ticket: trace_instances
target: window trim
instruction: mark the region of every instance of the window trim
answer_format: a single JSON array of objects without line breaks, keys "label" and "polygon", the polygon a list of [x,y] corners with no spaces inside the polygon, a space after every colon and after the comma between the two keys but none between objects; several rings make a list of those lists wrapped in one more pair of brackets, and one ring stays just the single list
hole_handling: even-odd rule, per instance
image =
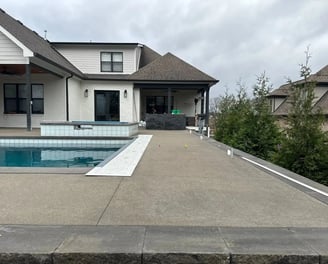
[{"label": "window trim", "polygon": [[[3,94],[4,114],[25,114],[27,113],[26,109],[25,111],[20,111],[20,102],[21,100],[25,100],[28,98],[19,97],[19,87],[22,85],[26,85],[26,83],[4,83],[3,86]],[[38,114],[43,115],[44,113],[44,84],[40,83],[34,83],[32,84],[31,85],[31,99],[33,103],[34,101],[35,100],[42,101],[42,112],[38,111],[34,111],[33,106],[35,104],[32,104],[32,114]],[[14,85],[16,89],[16,97],[14,98],[6,98],[6,85]],[[33,98],[33,86],[42,86],[43,90],[43,98],[36,98],[38,97]],[[16,108],[16,112],[11,112],[7,111],[6,106],[6,100],[11,100],[15,101]]]},{"label": "window trim", "polygon": [[[100,71],[103,72],[114,72],[123,73],[123,63],[124,59],[123,56],[123,52],[104,51],[103,51],[101,52],[100,53]],[[111,70],[104,70],[103,67],[103,62],[109,62],[107,61],[102,61],[102,55],[105,54],[110,54],[111,58],[110,64],[111,66]],[[113,61],[114,54],[120,54],[122,58],[122,61],[118,62]],[[114,64],[118,64],[122,65],[122,70],[119,71],[115,70],[114,69]]]}]

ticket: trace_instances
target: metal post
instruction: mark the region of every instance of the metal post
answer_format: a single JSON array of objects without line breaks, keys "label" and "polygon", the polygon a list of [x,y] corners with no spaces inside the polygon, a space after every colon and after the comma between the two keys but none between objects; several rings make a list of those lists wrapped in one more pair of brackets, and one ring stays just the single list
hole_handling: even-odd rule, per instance
[{"label": "metal post", "polygon": [[206,107],[205,112],[205,124],[208,128],[209,124],[209,86],[206,90],[206,100],[205,109]]},{"label": "metal post", "polygon": [[171,103],[172,105],[171,98],[171,88],[168,88],[168,114],[172,113],[171,112]]},{"label": "metal post", "polygon": [[27,94],[26,103],[26,107],[27,125],[27,131],[31,131],[32,129],[31,119],[32,111],[32,104],[31,85],[31,69],[30,64],[26,64],[26,90]]},{"label": "metal post", "polygon": [[199,113],[204,114],[204,90],[202,90],[201,95],[201,112]]}]

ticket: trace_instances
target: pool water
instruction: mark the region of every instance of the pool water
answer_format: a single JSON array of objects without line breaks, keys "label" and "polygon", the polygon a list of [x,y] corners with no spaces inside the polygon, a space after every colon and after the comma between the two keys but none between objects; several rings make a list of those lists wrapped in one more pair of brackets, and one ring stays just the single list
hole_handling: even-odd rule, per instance
[{"label": "pool water", "polygon": [[36,148],[2,147],[0,149],[0,166],[5,167],[79,167],[94,167],[118,151],[121,148],[76,148],[72,147],[62,148],[40,147]]}]

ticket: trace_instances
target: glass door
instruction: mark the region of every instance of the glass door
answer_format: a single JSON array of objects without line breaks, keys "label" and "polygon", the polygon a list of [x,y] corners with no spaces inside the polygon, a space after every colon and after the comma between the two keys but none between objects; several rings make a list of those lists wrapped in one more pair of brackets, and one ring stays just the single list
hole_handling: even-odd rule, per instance
[{"label": "glass door", "polygon": [[95,91],[95,121],[120,121],[120,111],[119,107],[120,103],[120,98],[119,91]]}]

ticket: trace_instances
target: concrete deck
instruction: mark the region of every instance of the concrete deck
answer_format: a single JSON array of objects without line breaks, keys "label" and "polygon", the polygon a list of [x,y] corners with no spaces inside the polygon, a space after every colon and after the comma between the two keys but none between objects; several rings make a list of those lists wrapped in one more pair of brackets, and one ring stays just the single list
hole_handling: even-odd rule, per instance
[{"label": "concrete deck", "polygon": [[[0,185],[0,254],[17,253],[42,253],[42,247],[22,248],[15,250],[15,246],[20,240],[19,236],[25,234],[27,241],[35,240],[45,246],[51,257],[51,262],[23,262],[26,263],[98,263],[90,260],[78,262],[61,259],[56,261],[55,252],[74,253],[112,253],[106,239],[112,239],[112,235],[101,237],[116,226],[124,233],[134,226],[138,230],[136,236],[142,234],[142,241],[134,244],[134,248],[125,245],[119,246],[120,240],[115,240],[119,248],[114,253],[137,254],[139,261],[116,262],[112,260],[108,263],[142,263],[152,263],[215,263],[210,260],[191,253],[201,253],[207,257],[211,248],[209,245],[202,249],[202,243],[212,244],[213,240],[220,240],[214,250],[217,263],[266,263],[328,263],[327,247],[317,248],[310,243],[328,245],[328,200],[325,196],[269,173],[235,155],[233,158],[226,155],[226,146],[209,140],[202,140],[196,135],[187,131],[141,131],[153,135],[152,139],[132,177],[86,177],[81,174],[0,174]],[[176,237],[172,236],[178,227],[191,236],[200,236],[200,242],[195,242],[197,250],[185,248],[174,252]],[[278,167],[272,167],[327,193],[328,188],[300,177]],[[159,243],[148,243],[145,235],[150,230],[155,230],[154,236],[148,235]],[[168,258],[158,259],[162,251],[173,255]],[[53,240],[41,234],[50,230]],[[80,239],[88,244],[79,246],[74,241]],[[267,260],[257,256],[269,256],[273,254],[275,258]],[[255,260],[245,260],[244,255],[253,255]],[[174,260],[174,254],[183,255],[182,259]],[[157,255],[148,259],[146,252]],[[289,239],[293,241],[289,244],[280,244]],[[12,234],[15,238],[6,237],[11,234],[9,230],[13,230]],[[282,261],[286,255],[292,256]],[[103,259],[99,263],[107,263]],[[93,248],[89,245],[93,241]],[[225,256],[222,260],[221,252]]]}]

